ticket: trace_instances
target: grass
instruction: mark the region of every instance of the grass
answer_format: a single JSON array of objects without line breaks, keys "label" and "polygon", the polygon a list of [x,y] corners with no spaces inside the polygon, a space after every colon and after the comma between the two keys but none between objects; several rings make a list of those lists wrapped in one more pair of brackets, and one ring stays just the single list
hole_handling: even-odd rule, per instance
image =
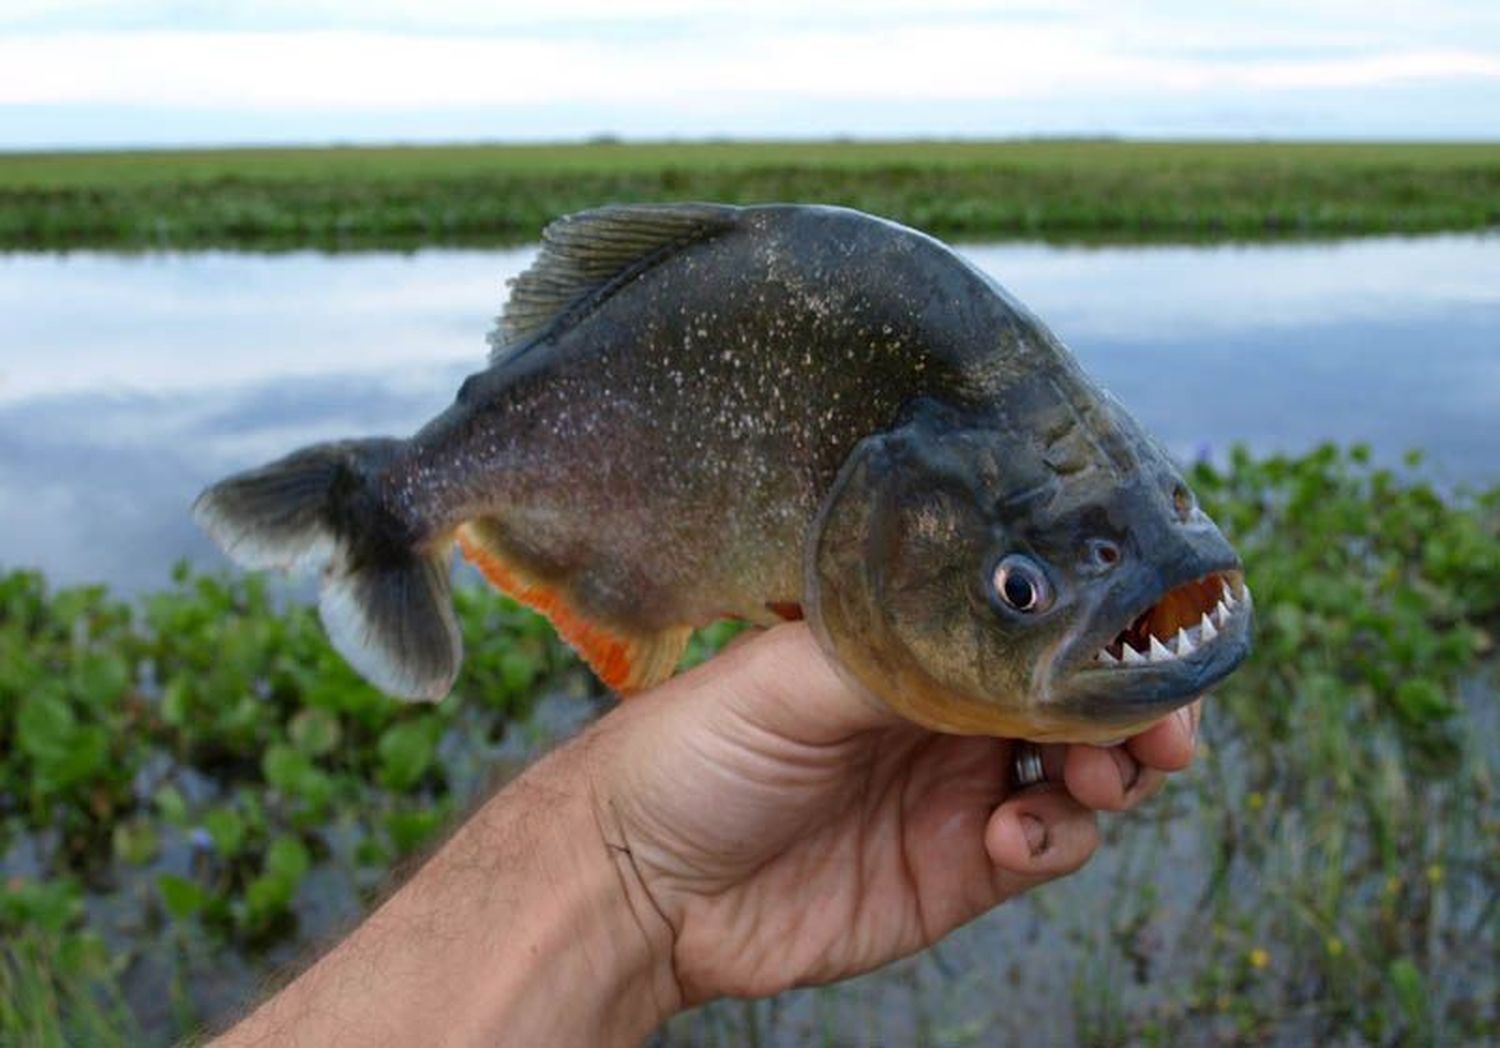
[{"label": "grass", "polygon": [[[1257,656],[1212,698],[1203,753],[1193,771],[1145,814],[1112,824],[1108,846],[1089,870],[1012,905],[926,954],[854,983],[750,1005],[728,1001],[677,1019],[658,1043],[994,1043],[1008,1035],[1082,1043],[1464,1043],[1500,1037],[1500,973],[1494,965],[1500,886],[1500,753],[1495,744],[1495,635],[1500,626],[1500,491],[1444,493],[1413,472],[1375,468],[1364,450],[1325,448],[1297,458],[1235,455],[1227,469],[1196,467],[1195,488],[1241,549],[1258,604]],[[129,605],[96,586],[51,591],[35,573],[0,574],[0,1043],[166,1043],[234,1007],[264,973],[360,912],[391,870],[482,789],[498,761],[535,750],[505,738],[549,691],[580,720],[592,709],[579,665],[538,617],[491,593],[461,587],[456,598],[469,654],[456,694],[435,707],[406,707],[374,693],[329,650],[310,608],[278,601],[261,579],[197,576],[181,570],[171,586]],[[731,631],[721,627],[696,639],[693,658],[706,657]],[[212,997],[201,972],[244,974]]]},{"label": "grass", "polygon": [[97,934],[77,927],[83,917],[77,886],[65,881],[53,884],[18,883],[13,879],[0,899],[0,924],[8,925],[6,938],[0,948],[0,1044],[49,1048],[83,1044],[106,1045],[131,1043],[142,1036],[117,986],[121,967],[109,956]]},{"label": "grass", "polygon": [[793,200],[844,204],[883,214],[944,236],[1076,239],[1187,239],[1476,230],[1500,226],[1500,143],[1411,144],[1169,143],[1094,141],[914,142],[673,143],[0,154],[0,249],[158,248],[365,249],[433,244],[496,244],[530,239],[555,215],[607,202],[701,199],[740,203]]}]

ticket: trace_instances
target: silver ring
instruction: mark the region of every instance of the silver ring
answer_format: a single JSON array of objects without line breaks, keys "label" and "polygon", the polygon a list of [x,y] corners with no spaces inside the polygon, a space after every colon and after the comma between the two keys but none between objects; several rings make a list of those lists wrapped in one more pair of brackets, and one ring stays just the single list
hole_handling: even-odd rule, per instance
[{"label": "silver ring", "polygon": [[1016,788],[1024,788],[1044,781],[1046,777],[1040,748],[1035,744],[1025,741],[1018,741],[1014,746],[1013,754],[1012,775],[1013,782]]}]

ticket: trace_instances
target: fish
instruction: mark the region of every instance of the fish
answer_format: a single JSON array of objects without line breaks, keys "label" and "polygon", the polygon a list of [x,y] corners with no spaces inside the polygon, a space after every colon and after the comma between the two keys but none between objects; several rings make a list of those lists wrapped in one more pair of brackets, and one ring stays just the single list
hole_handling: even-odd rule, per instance
[{"label": "fish", "polygon": [[830,205],[610,205],[563,217],[546,227],[536,261],[515,280],[492,333],[488,366],[464,379],[454,402],[413,435],[321,443],[210,486],[193,505],[197,521],[244,568],[320,571],[319,613],[332,644],[361,675],[392,696],[436,701],[452,690],[463,655],[450,592],[454,544],[491,584],[546,615],[607,686],[626,696],[671,677],[695,628],[728,617],[763,626],[803,618],[846,679],[930,730],[1052,741],[1111,742],[1146,727],[1225,678],[1250,652],[1254,603],[1239,559],[1162,446],[1086,374],[1059,338],[990,276],[938,239],[880,217]]}]

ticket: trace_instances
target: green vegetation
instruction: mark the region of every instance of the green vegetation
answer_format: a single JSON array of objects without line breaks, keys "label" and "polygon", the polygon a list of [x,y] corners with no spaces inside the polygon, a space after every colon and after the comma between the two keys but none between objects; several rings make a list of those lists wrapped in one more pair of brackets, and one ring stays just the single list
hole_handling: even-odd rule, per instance
[{"label": "green vegetation", "polygon": [[40,154],[0,154],[0,249],[223,247],[360,249],[435,244],[490,244],[529,240],[555,215],[607,202],[700,199],[739,203],[792,200],[846,204],[889,216],[944,236],[1186,239],[1483,229],[1500,224],[1500,144],[1141,143],[1103,141],[739,143],[299,149]]},{"label": "green vegetation", "polygon": [[[1344,456],[1327,446],[1305,458],[1252,461],[1240,451],[1227,474],[1199,466],[1194,482],[1206,505],[1238,543],[1256,594],[1258,653],[1215,697],[1205,758],[1193,779],[1202,841],[1212,854],[1212,879],[1203,892],[1199,951],[1212,962],[1185,968],[1166,1042],[1180,1041],[1197,1021],[1211,1019],[1225,1035],[1257,1042],[1294,1018],[1321,1043],[1338,1033],[1372,1042],[1444,1043],[1491,1038],[1500,1033],[1500,978],[1492,964],[1497,944],[1494,908],[1500,888],[1500,753],[1496,753],[1494,630],[1500,623],[1500,487],[1476,498],[1445,498],[1431,487],[1370,466],[1363,448]],[[1116,913],[1116,942],[1128,947],[1131,928],[1163,900],[1147,898]],[[1131,1025],[1122,1014],[1099,1029]]]},{"label": "green vegetation", "polygon": [[[677,1020],[663,1036],[670,1043],[843,1041],[889,1007],[892,987],[925,985],[944,1005],[911,1007],[911,1039],[987,1044],[986,1029],[1009,1029],[1029,986],[1001,967],[1035,950],[1037,977],[1063,975],[1042,1009],[1084,1043],[1219,1041],[1459,1043],[1500,1037],[1500,972],[1495,968],[1500,836],[1493,635],[1500,622],[1500,493],[1443,493],[1413,474],[1374,467],[1364,450],[1321,449],[1304,457],[1255,460],[1237,451],[1226,470],[1197,466],[1196,489],[1242,550],[1258,607],[1258,655],[1210,700],[1205,751],[1194,770],[1141,817],[1116,823],[1103,881],[1083,876],[1036,894],[924,958],[837,990],[800,992],[765,1005],[718,1004]],[[370,903],[389,870],[475,796],[508,744],[543,692],[571,693],[568,708],[589,710],[587,678],[538,617],[475,587],[457,591],[469,657],[455,695],[434,707],[399,706],[370,690],[328,649],[309,608],[276,598],[260,578],[229,580],[179,572],[171,588],[128,606],[96,587],[50,591],[34,573],[0,575],[0,1043],[166,1042],[235,1002],[206,1000],[188,967],[244,968],[236,994],[252,993],[258,973]],[[1018,921],[1017,910],[1043,922],[1042,939],[1012,936],[1010,952],[964,943]],[[700,658],[733,630],[721,626],[698,639]],[[143,1016],[140,1002],[166,1001],[169,1015]],[[974,958],[957,965],[942,958],[967,948]]]}]

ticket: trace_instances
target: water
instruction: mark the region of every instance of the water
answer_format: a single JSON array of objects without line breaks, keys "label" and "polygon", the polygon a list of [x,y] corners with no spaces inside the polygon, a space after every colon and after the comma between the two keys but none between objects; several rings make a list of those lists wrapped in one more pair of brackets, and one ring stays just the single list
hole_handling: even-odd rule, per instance
[{"label": "water", "polygon": [[[0,258],[0,567],[38,566],[59,582],[107,581],[128,592],[160,585],[173,559],[223,563],[190,522],[186,508],[203,484],[316,439],[409,431],[446,405],[464,375],[482,366],[485,334],[504,297],[504,282],[531,261],[527,249],[349,255],[11,255]],[[1252,246],[1064,248],[1040,245],[967,246],[964,250],[1049,322],[1094,374],[1181,458],[1220,453],[1234,440],[1262,449],[1302,450],[1324,439],[1369,441],[1389,461],[1413,445],[1426,449],[1440,480],[1492,484],[1500,415],[1500,239],[1491,235]]]}]

